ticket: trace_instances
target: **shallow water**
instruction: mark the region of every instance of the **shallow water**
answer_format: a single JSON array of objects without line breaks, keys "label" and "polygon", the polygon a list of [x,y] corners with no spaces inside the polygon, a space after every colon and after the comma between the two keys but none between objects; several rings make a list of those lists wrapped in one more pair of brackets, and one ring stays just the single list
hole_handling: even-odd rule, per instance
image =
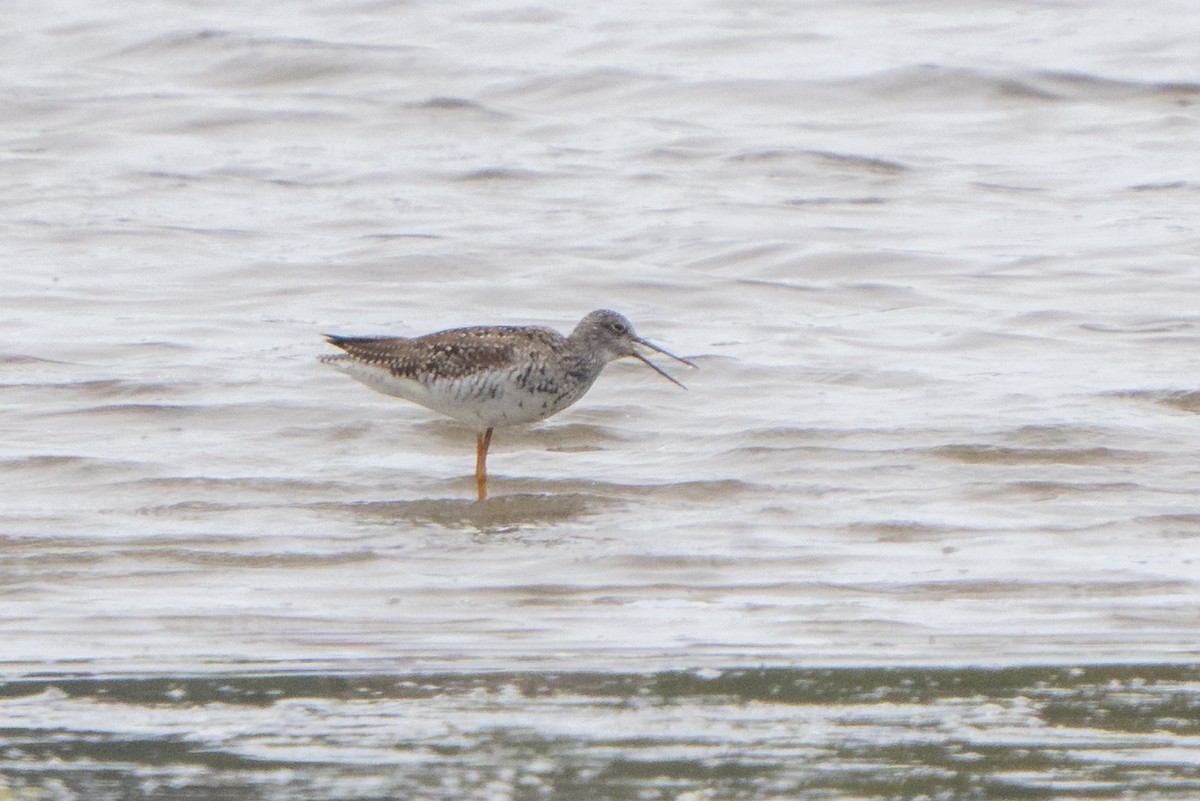
[{"label": "shallow water", "polygon": [[707,670],[640,675],[605,673],[237,676],[86,680],[30,679],[0,687],[0,707],[8,719],[6,755],[10,798],[369,799],[884,798],[1061,799],[1193,797],[1200,789],[1197,763],[1196,669],[1142,666],[1125,668],[968,670],[858,668],[823,670]]},{"label": "shallow water", "polygon": [[[10,88],[0,126],[0,666],[22,707],[12,714],[54,720],[50,739],[89,740],[93,691],[28,689],[45,673],[118,686],[355,680],[371,675],[459,687],[509,674],[551,683],[550,672],[651,682],[668,672],[1045,666],[1046,671],[1114,666],[1120,684],[1196,662],[1200,629],[1200,73],[1190,4],[610,3],[589,10],[473,3],[122,4],[0,5],[0,62]],[[631,317],[640,334],[701,365],[677,374],[686,393],[637,364],[613,364],[581,403],[541,425],[497,432],[490,463],[494,498],[472,503],[473,435],[419,408],[376,394],[317,363],[322,332],[410,335],[470,323],[536,323],[567,330],[591,308],[612,307]],[[991,786],[621,783],[630,796],[1015,797]],[[340,697],[318,694],[324,707],[297,737],[320,767],[305,772],[303,793],[287,797],[382,797],[432,787],[390,773],[361,791],[314,790],[354,760],[334,748],[350,715]],[[0,792],[97,797],[15,757],[0,770]],[[1153,793],[1193,793],[1197,750],[1186,738],[1149,739],[1173,767]],[[601,724],[598,711],[565,701],[545,708],[544,738]],[[248,713],[244,706],[167,704],[170,717],[224,728]],[[173,729],[148,727],[128,775],[144,776]],[[868,739],[879,748],[921,737],[921,713]],[[1185,729],[1196,724],[1194,678],[1171,673]],[[675,704],[698,732],[714,725],[704,693]],[[154,715],[158,689],[133,690],[119,716]],[[458,716],[490,725],[469,691],[445,691]],[[1078,795],[1140,792],[1132,772]],[[264,738],[288,726],[280,707],[261,721]],[[358,736],[394,711],[354,706],[372,720]]]}]

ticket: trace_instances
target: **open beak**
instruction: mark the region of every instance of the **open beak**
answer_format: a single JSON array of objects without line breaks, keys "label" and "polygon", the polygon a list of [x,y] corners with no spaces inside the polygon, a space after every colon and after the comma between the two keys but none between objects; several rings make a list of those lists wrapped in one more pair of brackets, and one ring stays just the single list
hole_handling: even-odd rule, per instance
[{"label": "open beak", "polygon": [[[640,345],[649,349],[667,356],[690,367],[698,369],[698,366],[686,359],[677,356],[641,338],[634,337],[633,341]],[[686,387],[652,362],[645,356],[635,351],[631,355],[638,359],[650,367],[656,372],[663,377],[680,387],[686,390]]]}]

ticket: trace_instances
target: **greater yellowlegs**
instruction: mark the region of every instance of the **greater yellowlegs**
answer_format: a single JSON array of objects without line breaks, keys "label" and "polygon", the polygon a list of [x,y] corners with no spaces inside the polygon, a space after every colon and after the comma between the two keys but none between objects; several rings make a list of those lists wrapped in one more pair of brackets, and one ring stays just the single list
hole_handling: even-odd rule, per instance
[{"label": "greater yellowlegs", "polygon": [[327,341],[345,353],[322,356],[321,360],[381,393],[401,397],[471,426],[476,432],[476,487],[479,500],[486,499],[486,459],[494,428],[533,422],[555,415],[582,398],[609,361],[628,356],[636,357],[674,384],[684,387],[635,348],[639,345],[693,367],[697,366],[637,336],[627,318],[611,310],[596,310],[585,316],[568,337],[541,326],[483,326],[452,329],[413,338],[326,336]]}]

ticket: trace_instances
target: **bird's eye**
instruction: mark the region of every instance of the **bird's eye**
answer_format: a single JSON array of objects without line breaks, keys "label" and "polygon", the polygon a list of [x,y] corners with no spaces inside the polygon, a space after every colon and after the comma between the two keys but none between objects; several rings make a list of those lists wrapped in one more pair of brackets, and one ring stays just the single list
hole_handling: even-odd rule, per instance
[{"label": "bird's eye", "polygon": [[613,321],[609,323],[609,325],[611,331],[617,334],[624,334],[628,332],[627,326],[621,322],[617,321]]}]

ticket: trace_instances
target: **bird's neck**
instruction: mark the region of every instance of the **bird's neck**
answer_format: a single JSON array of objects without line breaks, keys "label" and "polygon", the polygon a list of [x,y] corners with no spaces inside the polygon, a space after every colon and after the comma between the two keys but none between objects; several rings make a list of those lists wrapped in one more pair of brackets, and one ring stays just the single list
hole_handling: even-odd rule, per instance
[{"label": "bird's neck", "polygon": [[591,384],[610,360],[603,349],[599,349],[586,342],[580,341],[573,341],[569,356],[565,359],[567,373],[579,379],[584,379],[587,387]]}]

